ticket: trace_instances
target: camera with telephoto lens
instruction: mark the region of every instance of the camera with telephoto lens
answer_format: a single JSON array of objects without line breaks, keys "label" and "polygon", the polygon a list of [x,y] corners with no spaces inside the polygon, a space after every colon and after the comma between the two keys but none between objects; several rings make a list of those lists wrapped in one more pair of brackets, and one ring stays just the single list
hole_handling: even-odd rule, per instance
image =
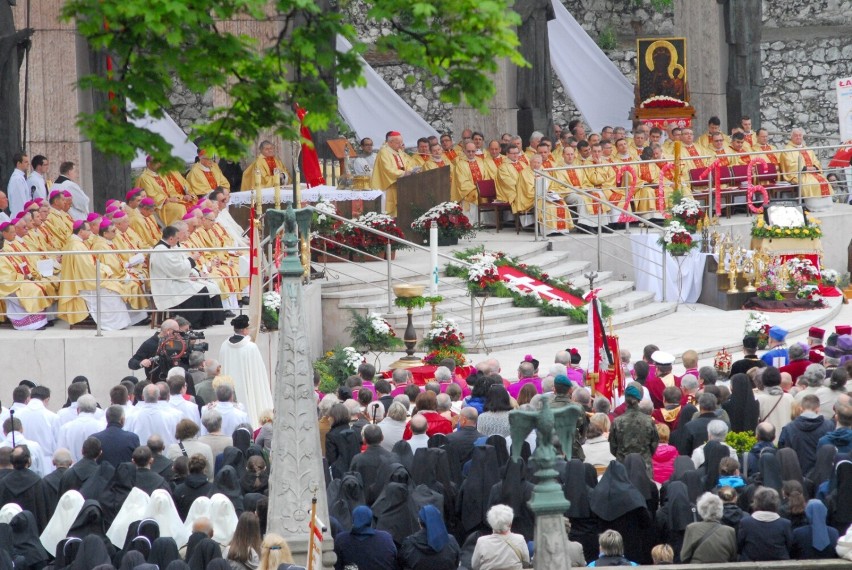
[{"label": "camera with telephoto lens", "polygon": [[206,342],[198,342],[196,341],[205,339],[205,332],[188,330],[190,331],[182,332],[180,334],[187,344],[189,348],[189,351],[205,352],[209,350],[209,344]]}]

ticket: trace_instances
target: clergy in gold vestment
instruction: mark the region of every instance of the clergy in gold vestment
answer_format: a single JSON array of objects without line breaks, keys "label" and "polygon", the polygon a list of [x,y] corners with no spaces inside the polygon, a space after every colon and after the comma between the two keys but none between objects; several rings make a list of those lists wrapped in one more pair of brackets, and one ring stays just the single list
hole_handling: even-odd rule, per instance
[{"label": "clergy in gold vestment", "polygon": [[780,162],[785,179],[792,184],[799,184],[800,194],[803,198],[824,198],[832,196],[832,187],[822,173],[821,164],[813,151],[804,148],[804,133],[802,129],[797,128],[792,130],[790,142],[785,146],[780,158]]},{"label": "clergy in gold vestment", "polygon": [[713,153],[694,143],[694,132],[691,128],[682,129],[682,148],[681,157],[684,168],[683,178],[688,179],[690,170],[707,168],[713,159],[699,157]]},{"label": "clergy in gold vestment", "polygon": [[[550,192],[545,192],[544,199],[535,204],[537,218],[544,235],[548,235],[552,233],[570,231],[574,227],[571,215],[566,204],[557,194]],[[535,201],[535,183],[541,176],[534,173],[543,167],[542,155],[535,155],[530,158],[530,167],[520,172],[518,195],[529,195],[531,192]]]},{"label": "clergy in gold vestment", "polygon": [[497,171],[506,158],[501,152],[502,151],[500,143],[496,139],[489,142],[486,155],[483,161],[485,169],[485,178],[493,180],[496,179]]},{"label": "clergy in gold vestment", "polygon": [[757,137],[752,149],[756,152],[760,152],[763,154],[755,155],[755,158],[759,157],[774,165],[780,169],[780,159],[776,147],[768,143],[768,131],[762,128],[757,131]]},{"label": "clergy in gold vestment", "polygon": [[[517,212],[522,210],[516,210],[518,181],[522,170],[528,167],[527,163],[520,160],[521,152],[518,147],[512,146],[507,150],[507,160],[504,161],[498,170],[495,180],[496,200],[502,202],[509,203],[512,207],[513,212]],[[529,200],[530,206],[533,201]]]},{"label": "clergy in gold vestment", "polygon": [[154,218],[154,213],[155,203],[151,198],[145,197],[140,200],[138,209],[129,209],[128,214],[130,218],[130,225],[141,239],[145,248],[151,248],[159,241],[161,233],[159,227]]},{"label": "clergy in gold vestment", "polygon": [[452,167],[452,163],[447,159],[439,143],[436,142],[431,145],[430,150],[430,157],[423,165],[423,170],[425,171],[447,167]]},{"label": "clergy in gold vestment", "polygon": [[287,181],[290,178],[289,173],[282,161],[275,154],[275,147],[269,140],[263,140],[259,146],[259,156],[244,170],[241,185],[241,190],[255,189],[255,183],[256,171],[259,171],[260,177],[260,188],[265,188],[274,187],[278,182],[280,185],[280,178],[276,182],[275,169],[284,174]]},{"label": "clergy in gold vestment", "polygon": [[60,191],[52,191],[49,199],[50,205],[50,209],[47,218],[43,224],[45,238],[51,249],[55,251],[59,251],[63,249],[66,241],[71,234],[73,222],[72,218],[63,210],[64,202],[64,198]]},{"label": "clergy in gold vestment", "polygon": [[158,214],[165,225],[169,225],[174,221],[181,219],[186,212],[186,207],[182,198],[178,197],[174,189],[170,187],[170,182],[159,174],[159,164],[149,156],[146,168],[135,182],[135,186],[143,189],[148,197],[154,200]]},{"label": "clergy in gold vestment", "polygon": [[455,181],[454,192],[451,196],[451,200],[461,203],[465,210],[469,210],[471,204],[475,204],[477,197],[477,183],[485,178],[485,167],[482,159],[476,155],[476,148],[473,142],[465,143],[464,157],[457,160],[455,170]]},{"label": "clergy in gold vestment", "polygon": [[[0,256],[0,298],[6,302],[6,315],[17,330],[31,330],[43,328],[47,323],[46,315],[40,314],[50,306],[56,293],[56,285],[44,279],[37,271],[35,264],[30,262],[36,258],[21,255]],[[1,222],[0,233],[4,240],[3,253],[20,253],[27,250],[21,244],[16,244],[14,226],[9,222]]]},{"label": "clergy in gold vestment", "polygon": [[[90,255],[80,254],[76,255],[64,255],[59,290],[58,317],[70,324],[75,324],[86,319],[89,314],[87,304],[81,295],[81,291],[94,291],[96,287],[96,278],[94,256]],[[69,238],[63,251],[89,251],[83,242],[90,237],[89,223],[77,222],[72,234]]]},{"label": "clergy in gold vestment", "polygon": [[230,190],[230,184],[223,174],[221,170],[209,153],[202,149],[199,152],[199,161],[193,165],[186,178],[187,182],[192,193],[197,196],[205,196],[220,186]]},{"label": "clergy in gold vestment", "polygon": [[427,138],[420,138],[417,142],[417,152],[413,154],[409,157],[409,163],[414,167],[418,167],[423,168],[425,164],[430,158],[430,146]]},{"label": "clergy in gold vestment", "polygon": [[[124,257],[116,253],[103,253],[97,255],[102,268],[106,269],[107,278],[101,281],[101,286],[105,289],[117,293],[131,308],[139,310],[147,308],[148,303],[144,293],[141,280],[132,277],[127,271]],[[113,241],[117,234],[116,225],[111,221],[106,219],[101,222],[98,235],[93,238],[92,251],[99,251],[118,250],[119,248]]]},{"label": "clergy in gold vestment", "polygon": [[371,179],[371,187],[386,192],[386,210],[389,215],[397,217],[397,189],[396,184],[399,177],[404,176],[410,173],[409,157],[402,151],[403,145],[403,137],[399,132],[393,131],[389,134],[386,144],[378,151]]}]

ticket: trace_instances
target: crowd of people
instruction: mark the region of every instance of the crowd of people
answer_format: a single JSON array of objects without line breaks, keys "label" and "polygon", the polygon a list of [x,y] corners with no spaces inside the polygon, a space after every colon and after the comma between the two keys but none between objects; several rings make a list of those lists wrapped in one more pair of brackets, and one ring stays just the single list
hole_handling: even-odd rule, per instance
[{"label": "crowd of people", "polygon": [[[674,374],[675,357],[650,344],[636,361],[623,351],[619,362],[630,380],[615,402],[593,393],[577,350],[559,351],[548,366],[529,355],[507,379],[493,357],[467,370],[446,359],[421,386],[405,368],[381,375],[366,362],[333,393],[316,393],[317,425],[326,473],[329,526],[339,569],[509,569],[527,567],[535,557],[535,517],[528,504],[537,480],[535,433],[521,443],[521,459],[512,459],[511,410],[537,410],[546,397],[552,407],[579,406],[583,411],[571,442],[556,441],[558,479],[570,506],[564,514],[564,531],[572,567],[684,562],[699,563],[852,557],[852,463],[848,459],[852,446],[852,327],[838,326],[835,334],[812,328],[805,342],[788,344],[784,330],[774,326],[768,352],[758,356],[753,336],[744,338],[744,358],[732,364],[730,377],[702,366],[694,350],[681,354],[682,374]],[[113,568],[270,569],[295,564],[285,539],[267,529],[274,412],[265,409],[256,420],[250,419],[218,362],[195,359],[189,369],[174,367],[162,383],[127,377],[111,389],[104,409],[90,393],[87,378],[77,377],[69,385],[64,406],[52,406],[50,389],[25,379],[12,392],[12,405],[2,409],[0,459],[0,568]],[[753,443],[738,451],[741,438],[753,438]]]}]

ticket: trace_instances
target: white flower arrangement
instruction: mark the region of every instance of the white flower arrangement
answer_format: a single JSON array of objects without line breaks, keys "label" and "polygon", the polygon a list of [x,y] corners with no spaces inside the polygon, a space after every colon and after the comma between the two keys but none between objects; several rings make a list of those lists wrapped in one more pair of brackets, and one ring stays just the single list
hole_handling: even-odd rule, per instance
[{"label": "white flower arrangement", "polygon": [[325,223],[328,219],[328,214],[335,215],[337,214],[337,210],[335,205],[331,202],[321,197],[314,207],[317,212],[317,220],[321,223]]},{"label": "white flower arrangement", "polygon": [[787,260],[785,264],[791,275],[796,275],[809,281],[812,280],[817,280],[819,277],[819,272],[812,262],[808,259],[804,258],[795,258],[795,257]]},{"label": "white flower arrangement", "polygon": [[374,332],[381,335],[395,334],[390,324],[377,313],[370,313],[368,316],[370,323],[370,325]]},{"label": "white flower arrangement", "polygon": [[281,304],[281,298],[279,293],[274,291],[269,291],[262,294],[262,303],[263,307],[275,311],[279,311]]},{"label": "white flower arrangement", "polygon": [[669,223],[666,227],[663,235],[663,239],[666,244],[674,243],[675,236],[682,235],[691,236],[690,232],[678,221],[674,220]]},{"label": "white flower arrangement", "polygon": [[569,310],[574,308],[574,306],[567,302],[561,299],[549,299],[547,303],[552,307],[560,309]]},{"label": "white flower arrangement", "polygon": [[744,331],[745,335],[758,335],[769,323],[766,317],[761,313],[750,312],[747,317]]},{"label": "white flower arrangement", "polygon": [[395,223],[395,219],[392,217],[386,214],[375,212],[368,212],[354,219],[355,222],[372,227],[378,226],[382,226]]},{"label": "white flower arrangement", "polygon": [[464,339],[464,337],[455,320],[450,318],[440,317],[432,322],[429,329],[424,335],[426,339],[431,341],[438,337],[447,336],[454,334]]},{"label": "white flower arrangement", "polygon": [[511,281],[507,281],[505,284],[506,288],[513,293],[524,296],[539,298],[539,294],[529,289],[523,290],[515,283]]},{"label": "white flower arrangement", "polygon": [[674,214],[683,217],[687,217],[699,215],[701,212],[701,206],[696,200],[686,197],[688,198],[683,198],[676,204],[672,206],[671,211]]},{"label": "white flower arrangement", "polygon": [[836,285],[840,277],[839,273],[835,270],[831,269],[824,269],[821,273],[822,282],[827,285]]},{"label": "white flower arrangement", "polygon": [[463,210],[460,204],[456,202],[449,201],[440,203],[430,209],[415,220],[412,224],[412,228],[428,231],[432,220],[444,215],[448,216],[453,215],[459,215],[463,214]]},{"label": "white flower arrangement", "polygon": [[496,257],[488,253],[484,253],[471,256],[470,261],[472,265],[468,269],[468,281],[479,284],[490,282],[498,279],[498,274],[496,264]]},{"label": "white flower arrangement", "polygon": [[345,362],[347,366],[354,371],[357,371],[358,367],[364,362],[364,358],[362,354],[358,352],[355,348],[349,346],[342,349],[345,355]]}]

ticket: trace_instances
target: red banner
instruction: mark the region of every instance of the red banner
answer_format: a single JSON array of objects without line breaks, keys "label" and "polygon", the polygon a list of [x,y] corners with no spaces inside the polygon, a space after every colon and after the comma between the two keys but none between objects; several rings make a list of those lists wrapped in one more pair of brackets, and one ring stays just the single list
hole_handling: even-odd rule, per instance
[{"label": "red banner", "polygon": [[504,266],[499,266],[497,269],[502,281],[512,284],[524,292],[535,291],[545,302],[554,299],[563,301],[568,303],[575,307],[579,307],[584,304],[583,300],[561,290],[552,287],[527,275],[521,271],[512,267]]},{"label": "red banner", "polygon": [[302,171],[308,188],[326,184],[321,171],[317,152],[313,144],[310,131],[304,123],[304,117],[308,113],[298,105],[295,108],[301,124],[300,132],[302,139],[309,142],[303,142],[301,146],[302,150]]}]

